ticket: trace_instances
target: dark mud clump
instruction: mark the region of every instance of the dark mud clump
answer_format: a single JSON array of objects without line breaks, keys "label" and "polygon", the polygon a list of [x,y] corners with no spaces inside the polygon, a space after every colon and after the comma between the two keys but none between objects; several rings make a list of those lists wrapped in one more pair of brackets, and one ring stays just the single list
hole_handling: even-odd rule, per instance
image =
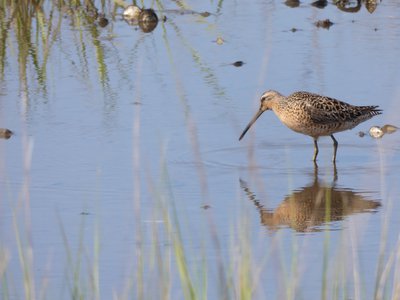
[{"label": "dark mud clump", "polygon": [[328,4],[328,1],[326,0],[316,0],[318,1],[314,1],[314,2],[310,4],[313,6],[317,8],[321,9],[325,8]]},{"label": "dark mud clump", "polygon": [[300,3],[300,1],[298,0],[287,0],[286,2],[285,0],[285,4],[289,7],[294,8],[299,7]]},{"label": "dark mud clump", "polygon": [[7,139],[9,139],[13,134],[14,133],[10,130],[5,128],[0,128],[0,138]]},{"label": "dark mud clump", "polygon": [[327,19],[323,20],[318,20],[318,21],[314,23],[316,27],[320,28],[329,29],[334,23],[329,20],[330,19]]},{"label": "dark mud clump", "polygon": [[244,65],[245,63],[242,61],[237,61],[231,64],[236,67],[240,67]]}]

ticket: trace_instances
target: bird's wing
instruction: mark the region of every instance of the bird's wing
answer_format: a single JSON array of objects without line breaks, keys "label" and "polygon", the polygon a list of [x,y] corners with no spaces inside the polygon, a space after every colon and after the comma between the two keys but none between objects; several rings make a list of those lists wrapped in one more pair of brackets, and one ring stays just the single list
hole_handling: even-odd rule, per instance
[{"label": "bird's wing", "polygon": [[299,92],[299,95],[293,94],[297,99],[303,99],[304,103],[303,103],[305,110],[309,116],[312,121],[318,124],[324,124],[341,123],[346,122],[353,121],[358,118],[369,113],[375,108],[370,106],[361,107],[357,107],[333,98],[323,96],[316,94],[305,92]]}]

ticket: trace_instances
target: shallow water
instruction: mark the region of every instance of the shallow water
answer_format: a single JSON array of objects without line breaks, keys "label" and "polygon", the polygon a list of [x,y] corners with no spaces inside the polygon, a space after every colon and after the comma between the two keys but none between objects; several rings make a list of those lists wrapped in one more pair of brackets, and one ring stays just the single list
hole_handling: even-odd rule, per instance
[{"label": "shallow water", "polygon": [[[210,17],[172,11],[179,8],[173,3],[165,4],[166,22],[160,22],[152,33],[144,33],[136,26],[130,26],[118,15],[112,16],[113,2],[107,2],[104,11],[110,22],[105,29],[92,24],[78,13],[54,11],[53,24],[59,26],[50,49],[44,77],[40,71],[46,53],[40,46],[37,65],[30,55],[25,66],[18,61],[21,52],[14,30],[9,31],[0,90],[0,126],[9,128],[16,133],[10,140],[0,140],[1,169],[0,240],[2,264],[6,266],[6,290],[2,284],[2,294],[18,300],[24,296],[18,240],[20,234],[24,249],[33,248],[32,270],[37,299],[43,289],[48,297],[71,298],[74,268],[82,267],[79,281],[91,291],[98,282],[100,298],[122,297],[130,282],[134,285],[130,293],[137,299],[137,268],[142,254],[145,298],[158,298],[162,294],[151,287],[160,277],[153,255],[158,248],[170,263],[171,299],[183,298],[174,252],[173,234],[167,232],[162,206],[176,213],[188,266],[197,277],[202,266],[207,266],[209,299],[221,298],[218,269],[222,261],[227,270],[237,267],[247,248],[251,253],[254,298],[318,298],[334,295],[334,287],[326,282],[337,282],[351,298],[373,299],[380,251],[385,264],[397,246],[400,224],[398,197],[399,135],[395,133],[377,140],[356,135],[374,125],[400,124],[397,112],[399,95],[400,5],[395,1],[382,1],[371,14],[363,4],[357,13],[346,13],[330,3],[322,10],[304,2],[294,9],[279,1],[240,3],[236,2],[200,3],[192,1],[186,7],[197,12],[210,11]],[[317,170],[312,162],[313,146],[312,139],[286,129],[272,113],[264,113],[240,143],[237,138],[258,107],[260,94],[267,89],[275,89],[284,94],[304,90],[324,94],[358,105],[379,105],[385,112],[353,129],[336,135],[339,144],[336,170],[331,162],[332,142],[329,137],[321,139]],[[324,219],[321,214],[299,213],[298,204],[305,200],[305,210],[336,195],[344,209]],[[315,27],[314,22],[328,18],[334,23],[329,30]],[[286,206],[295,213],[279,218],[277,211]],[[99,277],[97,281],[89,275],[95,266]],[[245,63],[241,68],[230,65],[239,60]],[[225,41],[221,46],[215,42],[220,35]],[[47,16],[51,7],[48,3],[44,11]],[[85,298],[95,298],[89,291]],[[26,78],[21,74],[26,65]]]}]

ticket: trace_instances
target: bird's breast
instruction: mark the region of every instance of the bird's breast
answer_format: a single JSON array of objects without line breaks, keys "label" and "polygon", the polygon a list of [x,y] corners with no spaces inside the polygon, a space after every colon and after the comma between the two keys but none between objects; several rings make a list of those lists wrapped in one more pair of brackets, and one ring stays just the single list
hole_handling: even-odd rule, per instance
[{"label": "bird's breast", "polygon": [[337,122],[327,124],[323,124],[314,122],[310,116],[306,114],[293,110],[291,111],[287,111],[281,112],[276,114],[282,123],[292,130],[299,133],[314,137],[324,136],[328,136],[336,132],[342,131],[350,128],[349,124],[345,124]]}]

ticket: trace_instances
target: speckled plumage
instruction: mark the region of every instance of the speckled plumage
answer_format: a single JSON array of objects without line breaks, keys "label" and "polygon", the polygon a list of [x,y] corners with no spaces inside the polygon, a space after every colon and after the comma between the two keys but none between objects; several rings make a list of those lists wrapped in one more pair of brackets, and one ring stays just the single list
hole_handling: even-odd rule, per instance
[{"label": "speckled plumage", "polygon": [[275,91],[269,90],[264,93],[261,97],[261,104],[260,109],[244,130],[239,139],[240,141],[252,125],[265,110],[273,110],[279,119],[288,127],[296,132],[311,136],[314,140],[314,155],[313,160],[315,161],[318,154],[318,146],[317,141],[320,136],[331,136],[334,142],[334,150],[333,161],[336,161],[337,142],[333,135],[335,133],[354,128],[354,127],[376,115],[381,114],[381,110],[376,106],[356,106],[340,101],[336,99],[312,93],[302,91],[294,93],[286,97]]}]

